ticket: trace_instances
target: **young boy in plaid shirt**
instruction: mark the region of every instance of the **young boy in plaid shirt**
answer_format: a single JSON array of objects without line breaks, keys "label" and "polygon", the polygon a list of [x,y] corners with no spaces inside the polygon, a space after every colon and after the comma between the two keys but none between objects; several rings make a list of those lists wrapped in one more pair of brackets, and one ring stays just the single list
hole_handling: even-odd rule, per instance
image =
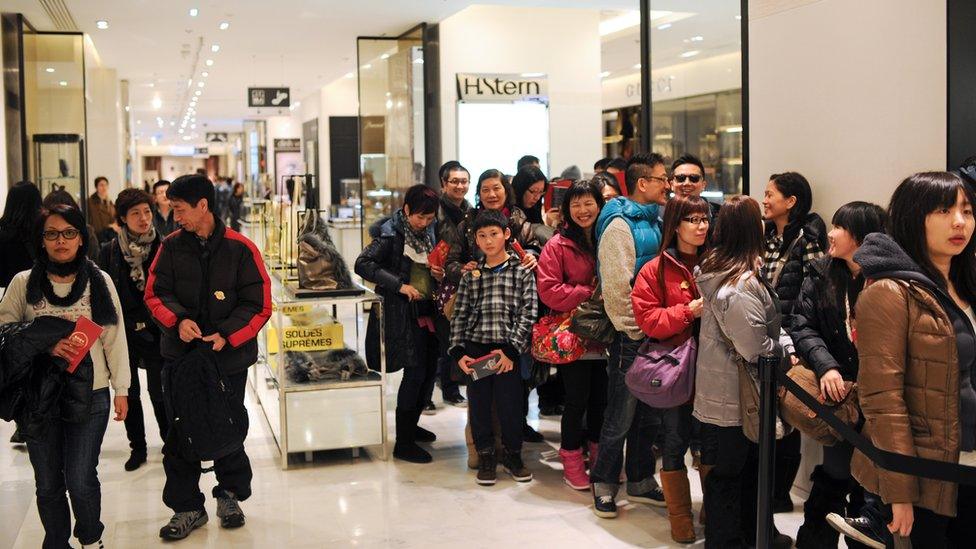
[{"label": "young boy in plaid shirt", "polygon": [[475,219],[473,226],[477,244],[485,256],[475,269],[463,275],[459,285],[452,323],[449,353],[464,373],[470,374],[474,371],[468,366],[481,357],[491,354],[498,355],[497,373],[469,382],[467,391],[472,432],[480,463],[476,482],[481,485],[493,485],[497,478],[496,470],[498,459],[495,453],[491,418],[493,401],[500,421],[504,452],[501,463],[517,482],[529,482],[533,477],[521,460],[522,430],[524,416],[522,379],[517,367],[519,356],[528,350],[533,326],[538,314],[535,276],[531,271],[521,266],[519,257],[509,251],[507,244],[512,235],[506,217],[497,211],[483,210]]}]

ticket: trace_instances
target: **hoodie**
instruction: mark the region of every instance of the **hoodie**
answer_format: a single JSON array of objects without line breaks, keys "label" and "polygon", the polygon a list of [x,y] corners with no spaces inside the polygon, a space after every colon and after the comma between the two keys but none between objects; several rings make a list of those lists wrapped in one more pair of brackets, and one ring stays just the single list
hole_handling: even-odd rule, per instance
[{"label": "hoodie", "polygon": [[867,236],[854,256],[854,261],[861,266],[863,276],[870,281],[889,279],[904,281],[927,292],[938,301],[952,326],[958,358],[959,376],[959,415],[961,435],[960,445],[962,451],[976,450],[976,392],[972,378],[974,371],[973,363],[976,359],[976,330],[965,313],[947,292],[930,279],[900,245],[887,235],[875,232]]}]

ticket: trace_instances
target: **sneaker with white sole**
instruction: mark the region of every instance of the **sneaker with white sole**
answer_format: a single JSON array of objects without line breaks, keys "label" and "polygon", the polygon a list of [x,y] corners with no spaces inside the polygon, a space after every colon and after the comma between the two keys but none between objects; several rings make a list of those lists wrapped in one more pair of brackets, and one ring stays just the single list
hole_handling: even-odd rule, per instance
[{"label": "sneaker with white sole", "polygon": [[843,535],[874,549],[885,549],[887,541],[890,541],[890,535],[885,525],[879,524],[867,517],[848,518],[835,513],[830,513],[825,517],[828,524]]},{"label": "sneaker with white sole", "polygon": [[205,510],[199,510],[197,511],[179,512],[174,514],[167,525],[162,528],[159,533],[159,537],[168,540],[180,540],[186,538],[193,530],[206,524],[208,520],[208,516]]},{"label": "sneaker with white sole", "polygon": [[617,507],[613,496],[607,495],[598,496],[594,494],[594,504],[593,509],[596,516],[608,519],[617,517]]}]

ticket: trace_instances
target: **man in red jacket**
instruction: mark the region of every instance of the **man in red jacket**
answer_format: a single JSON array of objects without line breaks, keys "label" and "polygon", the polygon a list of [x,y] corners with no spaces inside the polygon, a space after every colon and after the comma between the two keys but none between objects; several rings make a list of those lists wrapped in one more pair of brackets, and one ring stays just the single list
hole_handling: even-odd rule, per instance
[{"label": "man in red jacket", "polygon": [[[188,352],[197,340],[213,345],[221,375],[232,393],[234,411],[246,434],[247,414],[243,404],[247,370],[257,359],[256,335],[272,314],[270,281],[260,253],[251,241],[225,226],[211,211],[215,193],[212,183],[203,174],[178,177],[167,191],[175,221],[181,228],[163,241],[149,271],[145,295],[146,304],[162,331],[161,352],[167,368]],[[200,462],[179,455],[172,428],[164,446],[163,466],[167,477],[162,499],[175,513],[169,523],[160,530],[160,537],[171,540],[182,539],[209,520],[204,506],[205,498],[199,488]],[[213,462],[218,483],[213,491],[222,528],[235,528],[243,525],[245,519],[238,502],[250,497],[252,472],[244,447]]]}]

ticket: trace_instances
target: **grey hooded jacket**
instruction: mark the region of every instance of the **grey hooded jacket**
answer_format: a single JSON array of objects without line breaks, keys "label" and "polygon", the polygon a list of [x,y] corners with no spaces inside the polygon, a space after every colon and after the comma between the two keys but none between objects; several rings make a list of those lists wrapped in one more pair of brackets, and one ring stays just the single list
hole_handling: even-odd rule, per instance
[{"label": "grey hooded jacket", "polygon": [[782,346],[779,340],[781,329],[781,317],[778,300],[766,288],[754,273],[741,276],[734,284],[720,284],[726,273],[716,272],[701,274],[696,279],[704,302],[697,360],[694,416],[702,422],[722,427],[740,426],[742,422],[739,406],[738,385],[739,365],[737,354],[754,364],[760,356],[769,353],[782,355]]}]

